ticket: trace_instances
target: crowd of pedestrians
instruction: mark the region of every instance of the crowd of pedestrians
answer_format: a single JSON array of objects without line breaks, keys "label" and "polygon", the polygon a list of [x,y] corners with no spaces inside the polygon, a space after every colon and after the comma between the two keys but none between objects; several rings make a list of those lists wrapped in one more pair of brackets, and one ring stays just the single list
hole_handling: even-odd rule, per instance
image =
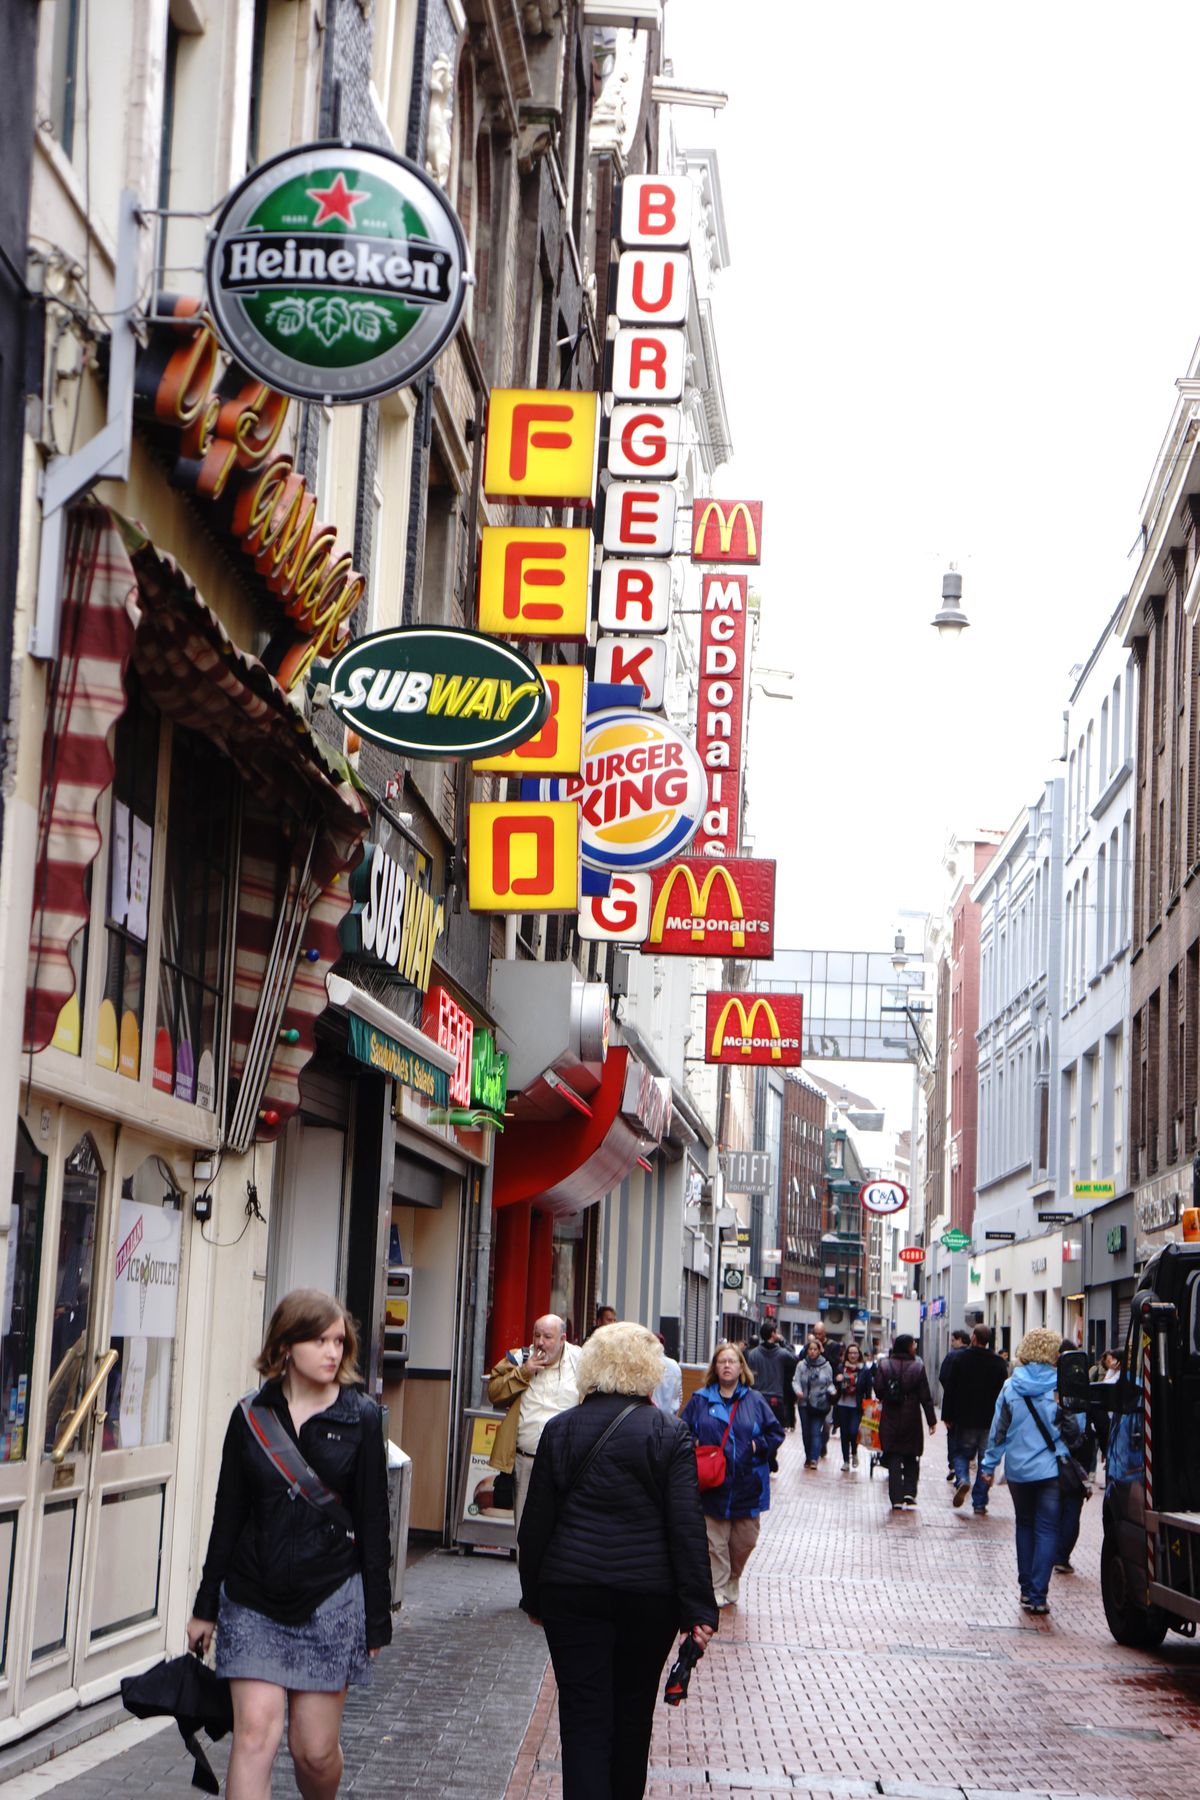
[{"label": "crowd of pedestrians", "polygon": [[[485,1378],[489,1401],[503,1413],[492,1449],[495,1503],[515,1516],[522,1609],[545,1635],[558,1689],[565,1800],[636,1800],[644,1791],[653,1717],[666,1661],[677,1646],[667,1690],[678,1697],[727,1609],[740,1605],[742,1576],[758,1541],[786,1433],[800,1429],[806,1476],[818,1471],[836,1433],[844,1476],[859,1471],[860,1445],[886,1469],[890,1513],[918,1508],[922,1453],[940,1425],[929,1378],[913,1337],[899,1334],[888,1349],[832,1340],[820,1324],[799,1344],[787,1344],[769,1322],[753,1347],[722,1341],[697,1385],[667,1353],[664,1338],[602,1306],[582,1347],[571,1343],[567,1322],[552,1313],[534,1322],[530,1344],[508,1350]],[[235,1408],[227,1433],[209,1548],[188,1634],[189,1648],[204,1655],[212,1645],[232,1702],[231,1800],[266,1800],[285,1728],[299,1788],[311,1800],[334,1800],[341,1778],[340,1724],[348,1686],[369,1679],[370,1660],[391,1637],[386,1467],[380,1410],[359,1392],[355,1326],[338,1299],[311,1289],[287,1295],[270,1321],[258,1366],[264,1385]],[[1099,1447],[1085,1414],[1062,1406],[1056,1368],[1065,1343],[1048,1328],[1025,1333],[1011,1369],[984,1326],[957,1332],[938,1372],[952,1506],[985,1517],[996,1481],[1006,1480],[1013,1506],[1019,1603],[1032,1614],[1046,1614],[1053,1574],[1069,1573]],[[1093,1382],[1117,1380],[1119,1361],[1108,1353],[1092,1371]]]}]

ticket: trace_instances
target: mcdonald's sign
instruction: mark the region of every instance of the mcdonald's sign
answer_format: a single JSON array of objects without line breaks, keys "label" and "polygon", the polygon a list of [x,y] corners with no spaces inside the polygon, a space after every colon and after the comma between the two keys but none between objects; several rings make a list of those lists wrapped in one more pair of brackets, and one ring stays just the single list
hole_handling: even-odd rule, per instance
[{"label": "mcdonald's sign", "polygon": [[692,511],[691,561],[704,563],[757,564],[761,561],[762,503],[758,501],[709,499],[694,501]]},{"label": "mcdonald's sign", "polygon": [[800,994],[763,994],[720,992],[707,995],[706,1015],[705,1062],[777,1067],[801,1065],[802,1001]]},{"label": "mcdonald's sign", "polygon": [[705,957],[734,955],[741,959],[764,959],[772,957],[776,866],[772,860],[687,858],[674,861],[652,872],[651,919],[644,950],[658,954]]}]

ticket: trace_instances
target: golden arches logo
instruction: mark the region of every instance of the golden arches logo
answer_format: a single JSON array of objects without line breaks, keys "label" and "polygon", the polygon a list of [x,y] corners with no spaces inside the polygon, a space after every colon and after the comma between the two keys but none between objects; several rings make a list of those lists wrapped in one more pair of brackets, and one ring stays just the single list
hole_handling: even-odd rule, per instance
[{"label": "golden arches logo", "polygon": [[[657,899],[651,922],[648,943],[661,943],[672,893],[677,879],[682,879],[686,887],[692,921],[691,935],[694,942],[702,942],[706,936],[708,906],[713,887],[718,877],[723,880],[732,920],[745,920],[745,914],[739,890],[727,867],[720,864],[713,865],[705,873],[702,884],[698,885],[690,868],[681,863],[671,870]],[[746,931],[735,927],[731,932],[731,948],[744,948]]]},{"label": "golden arches logo", "polygon": [[734,997],[727,1001],[716,1023],[710,1053],[713,1058],[719,1058],[724,1042],[727,1023],[735,1012],[739,1015],[741,1026],[740,1036],[742,1053],[747,1056],[751,1055],[754,1024],[761,1010],[767,1022],[771,1057],[778,1061],[782,1055],[781,1034],[776,1013],[770,1003],[760,996],[754,1000],[748,1015],[742,1000]]},{"label": "golden arches logo", "polygon": [[746,502],[736,501],[727,514],[723,504],[711,499],[705,506],[695,527],[693,542],[693,559],[701,559],[708,532],[710,518],[716,516],[720,554],[727,557],[730,552],[735,525],[740,514],[745,527],[747,559],[753,560],[757,554],[757,542],[753,519]]}]

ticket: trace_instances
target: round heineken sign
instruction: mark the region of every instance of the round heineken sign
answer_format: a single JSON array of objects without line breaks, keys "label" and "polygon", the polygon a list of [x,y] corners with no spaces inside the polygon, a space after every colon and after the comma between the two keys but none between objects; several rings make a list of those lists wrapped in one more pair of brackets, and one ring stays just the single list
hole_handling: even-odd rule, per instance
[{"label": "round heineken sign", "polygon": [[459,220],[440,188],[415,164],[385,151],[351,143],[323,142],[287,152],[258,165],[226,200],[208,244],[207,275],[208,302],[223,345],[244,367],[277,390],[299,399],[354,403],[397,389],[409,382],[438,355],[457,329],[465,298],[468,254]]},{"label": "round heineken sign", "polygon": [[335,660],[330,671],[330,706],[354,732],[390,749],[418,758],[453,759],[492,756],[516,747],[536,735],[550,714],[551,697],[548,685],[532,663],[500,640],[460,629],[413,626],[380,631],[358,639]]}]

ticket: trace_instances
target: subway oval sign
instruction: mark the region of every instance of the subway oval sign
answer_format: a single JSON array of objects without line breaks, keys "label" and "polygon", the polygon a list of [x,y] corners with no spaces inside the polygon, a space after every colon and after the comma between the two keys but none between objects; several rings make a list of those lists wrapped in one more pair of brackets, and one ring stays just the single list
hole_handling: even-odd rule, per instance
[{"label": "subway oval sign", "polygon": [[226,200],[209,239],[206,272],[209,305],[219,336],[234,359],[275,389],[299,399],[354,404],[406,385],[439,354],[457,329],[465,299],[469,257],[461,226],[443,191],[415,164],[381,149],[335,140],[292,149],[257,166]]},{"label": "subway oval sign", "polygon": [[385,630],[359,638],[339,656],[330,669],[330,706],[349,727],[363,737],[405,755],[431,759],[465,759],[497,754],[521,745],[539,732],[551,712],[551,694],[541,674],[524,656],[499,640],[458,628],[411,626]]},{"label": "subway oval sign", "polygon": [[600,871],[620,872],[650,869],[677,856],[698,832],[707,802],[707,777],[695,747],[660,715],[621,708],[595,713],[587,722],[580,775],[545,780],[538,785],[543,800],[575,800],[580,803],[582,861]]}]

